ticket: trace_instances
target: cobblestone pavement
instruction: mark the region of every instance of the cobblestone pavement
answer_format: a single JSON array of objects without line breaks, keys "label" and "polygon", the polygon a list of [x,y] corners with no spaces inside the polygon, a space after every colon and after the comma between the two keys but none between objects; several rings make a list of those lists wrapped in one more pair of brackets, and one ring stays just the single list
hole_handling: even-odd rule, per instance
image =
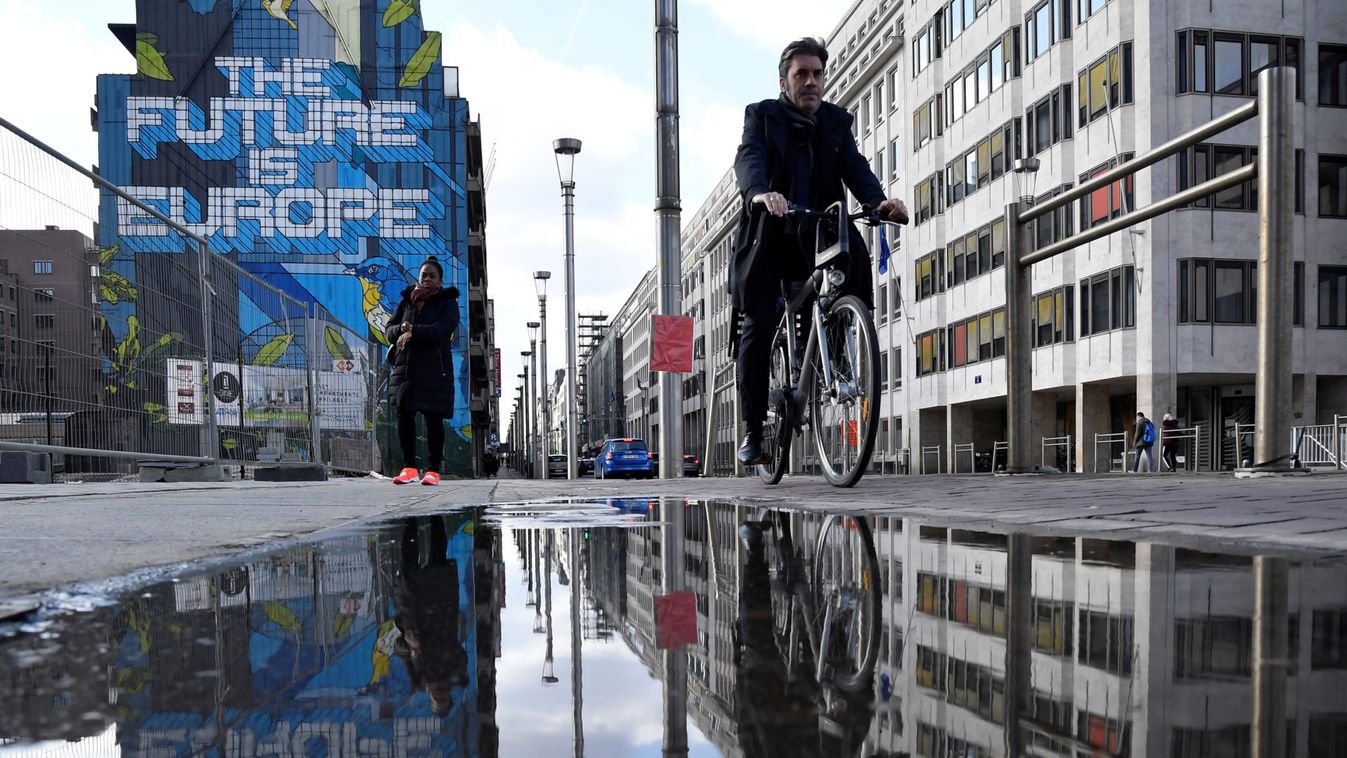
[{"label": "cobblestone pavement", "polygon": [[437,488],[392,486],[386,479],[337,479],[321,483],[267,483],[241,481],[212,484],[122,484],[0,485],[0,616],[27,602],[23,596],[75,583],[106,579],[153,567],[226,556],[371,518],[459,505],[526,501],[657,496],[736,500],[765,498],[789,506],[907,516],[927,523],[1006,531],[1031,529],[1036,533],[1210,544],[1242,552],[1311,551],[1347,553],[1347,474],[1319,473],[1296,477],[1238,480],[1229,475],[1048,475],[1019,477],[955,476],[868,477],[852,490],[833,489],[819,477],[789,477],[776,487],[765,487],[756,478],[726,479],[537,481],[517,479],[446,481]]}]

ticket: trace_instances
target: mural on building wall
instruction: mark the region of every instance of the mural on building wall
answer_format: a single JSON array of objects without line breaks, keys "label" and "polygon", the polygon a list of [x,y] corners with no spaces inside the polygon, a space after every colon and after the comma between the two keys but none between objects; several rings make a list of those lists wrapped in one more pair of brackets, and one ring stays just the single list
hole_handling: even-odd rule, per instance
[{"label": "mural on building wall", "polygon": [[[209,241],[213,250],[268,287],[238,276],[224,292],[216,279],[215,345],[243,366],[303,365],[302,310],[266,287],[325,310],[346,329],[379,343],[400,294],[429,254],[445,262],[445,283],[467,292],[466,102],[445,89],[440,33],[422,29],[418,0],[138,0],[135,28],[117,30],[129,48],[134,34],[137,75],[100,75],[97,100],[101,175]],[[137,363],[184,340],[201,344],[200,329],[182,305],[140,298],[140,282],[152,283],[154,290],[192,292],[199,287],[192,241],[106,192],[100,207],[101,295],[111,392],[130,381]],[[445,458],[447,472],[472,471],[465,333],[454,342],[458,410],[451,419]],[[317,342],[336,363],[352,357],[340,330],[326,329]],[[468,324],[467,297],[461,297],[461,324]]]}]

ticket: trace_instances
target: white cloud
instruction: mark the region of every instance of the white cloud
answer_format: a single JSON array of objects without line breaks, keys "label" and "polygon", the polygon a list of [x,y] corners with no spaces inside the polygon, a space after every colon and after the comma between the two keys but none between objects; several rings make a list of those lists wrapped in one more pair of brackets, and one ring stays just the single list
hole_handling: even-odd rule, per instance
[{"label": "white cloud", "polygon": [[723,0],[693,0],[694,4],[703,6],[736,34],[766,49],[779,52],[789,41],[806,36],[828,37],[852,4],[852,0],[736,0],[730,3]]}]

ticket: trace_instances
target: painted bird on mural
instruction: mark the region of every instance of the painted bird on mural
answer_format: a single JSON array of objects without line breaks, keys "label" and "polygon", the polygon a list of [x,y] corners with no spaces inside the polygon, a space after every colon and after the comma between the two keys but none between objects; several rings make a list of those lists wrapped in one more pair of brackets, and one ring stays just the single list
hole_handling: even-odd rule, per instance
[{"label": "painted bird on mural", "polygon": [[362,293],[362,310],[373,334],[380,343],[388,344],[384,332],[401,296],[401,291],[413,282],[412,275],[397,261],[387,257],[380,256],[367,259],[358,264],[346,267],[345,273],[359,277]]},{"label": "painted bird on mural", "polygon": [[292,29],[297,29],[297,25],[295,21],[288,17],[287,13],[295,0],[262,0],[262,4],[264,8],[269,14],[278,19],[286,21]]}]

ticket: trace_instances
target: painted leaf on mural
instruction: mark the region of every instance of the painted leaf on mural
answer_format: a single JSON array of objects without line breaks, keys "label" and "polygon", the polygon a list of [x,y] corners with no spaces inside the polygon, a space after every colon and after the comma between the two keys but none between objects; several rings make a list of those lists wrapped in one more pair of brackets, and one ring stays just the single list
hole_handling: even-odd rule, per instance
[{"label": "painted leaf on mural", "polygon": [[221,445],[226,450],[232,451],[237,449],[240,443],[238,439],[231,437],[222,441]]},{"label": "painted leaf on mural", "polygon": [[171,346],[182,343],[185,338],[184,334],[179,332],[169,332],[162,335],[142,351],[141,360],[147,360],[156,357],[167,350]]},{"label": "painted leaf on mural", "polygon": [[277,601],[264,601],[262,605],[267,618],[282,628],[297,634],[302,630],[302,626],[297,615],[287,606]]},{"label": "painted leaf on mural", "polygon": [[438,60],[441,47],[441,33],[436,31],[426,33],[426,38],[410,59],[398,85],[404,88],[417,86],[429,73]]},{"label": "painted leaf on mural", "polygon": [[166,411],[166,406],[152,402],[144,402],[143,409],[149,416],[153,424],[158,425],[162,425],[167,423],[168,419]]},{"label": "painted leaf on mural", "polygon": [[107,303],[115,305],[122,301],[133,302],[138,299],[138,290],[122,275],[112,271],[101,271],[99,279],[99,289],[101,298]]},{"label": "painted leaf on mural", "polygon": [[104,248],[100,248],[99,253],[99,264],[101,268],[111,264],[120,251],[120,244],[115,244],[110,247]]},{"label": "painted leaf on mural", "polygon": [[297,25],[295,21],[288,17],[287,13],[292,5],[294,0],[262,0],[262,4],[265,10],[272,16],[278,19],[286,21],[292,29],[297,29]]},{"label": "painted leaf on mural", "polygon": [[165,61],[163,52],[156,48],[155,44],[158,40],[157,36],[151,33],[141,33],[137,35],[136,48],[137,70],[140,75],[151,78],[166,81],[173,81],[174,78]]},{"label": "painted leaf on mural", "polygon": [[383,27],[388,28],[397,25],[419,12],[419,0],[392,0],[389,5],[383,17]]},{"label": "painted leaf on mural", "polygon": [[325,326],[325,345],[333,360],[348,360],[352,358],[351,350],[348,344],[342,335],[336,330],[330,326]]},{"label": "painted leaf on mural", "polygon": [[131,314],[127,319],[127,332],[116,348],[115,355],[117,364],[121,367],[127,367],[139,357],[140,353],[139,328],[139,320],[137,316]]},{"label": "painted leaf on mural", "polygon": [[273,365],[282,357],[293,341],[295,336],[292,332],[276,336],[266,343],[258,352],[253,361],[253,365],[260,366],[266,366]]}]

